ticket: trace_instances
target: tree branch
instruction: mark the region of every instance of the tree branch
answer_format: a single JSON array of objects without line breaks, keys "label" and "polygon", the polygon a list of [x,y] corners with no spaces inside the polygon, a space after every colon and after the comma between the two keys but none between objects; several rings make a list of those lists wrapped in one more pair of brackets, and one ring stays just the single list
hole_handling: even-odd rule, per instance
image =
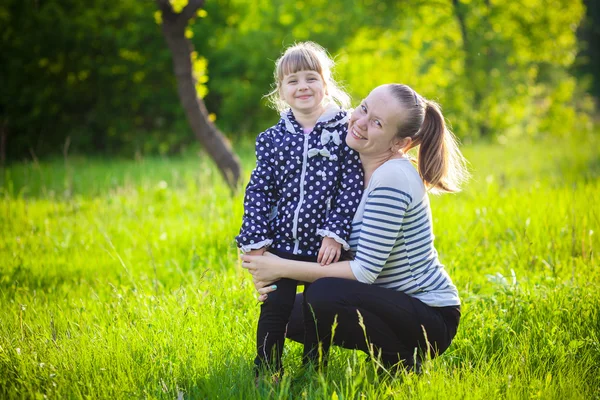
[{"label": "tree branch", "polygon": [[173,13],[173,10],[169,0],[156,0],[158,7],[163,13]]},{"label": "tree branch", "polygon": [[184,7],[180,13],[175,13],[173,9],[169,0],[156,0],[159,9],[162,11],[163,21],[168,20],[174,25],[180,27],[185,27],[190,19],[194,17],[196,11],[204,5],[204,0],[188,0],[188,4]]},{"label": "tree branch", "polygon": [[184,7],[180,14],[182,18],[186,21],[190,20],[196,13],[196,11],[204,5],[204,0],[188,0],[188,4]]}]

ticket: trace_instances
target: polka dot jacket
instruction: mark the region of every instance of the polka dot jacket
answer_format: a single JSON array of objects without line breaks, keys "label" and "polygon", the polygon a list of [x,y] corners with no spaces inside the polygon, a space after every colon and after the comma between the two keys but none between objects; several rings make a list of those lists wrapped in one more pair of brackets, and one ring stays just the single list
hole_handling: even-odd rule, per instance
[{"label": "polka dot jacket", "polygon": [[347,250],[352,219],[362,196],[363,174],[358,154],[346,145],[348,113],[331,105],[319,119],[311,132],[305,134],[291,111],[284,112],[278,124],[259,135],[256,142],[256,165],[245,191],[243,223],[240,232],[236,238],[237,244],[244,252],[268,246],[281,252],[307,256],[317,256],[323,236],[332,237]]}]

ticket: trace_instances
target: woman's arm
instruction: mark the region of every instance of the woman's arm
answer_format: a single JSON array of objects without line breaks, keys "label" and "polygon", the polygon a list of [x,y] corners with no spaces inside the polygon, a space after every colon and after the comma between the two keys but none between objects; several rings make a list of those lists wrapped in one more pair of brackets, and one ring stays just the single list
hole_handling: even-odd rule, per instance
[{"label": "woman's arm", "polygon": [[278,257],[269,253],[262,256],[258,256],[242,255],[242,267],[246,269],[252,274],[254,283],[257,290],[265,287],[282,278],[286,278],[306,282],[312,282],[320,278],[327,277],[335,277],[356,280],[348,261],[339,262],[324,266],[317,263],[289,260]]}]

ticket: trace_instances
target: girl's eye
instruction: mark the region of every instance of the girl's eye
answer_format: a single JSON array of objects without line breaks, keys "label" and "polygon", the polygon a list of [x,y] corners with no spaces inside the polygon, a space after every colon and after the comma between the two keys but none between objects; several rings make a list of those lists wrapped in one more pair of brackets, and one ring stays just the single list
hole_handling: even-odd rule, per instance
[{"label": "girl's eye", "polygon": [[290,84],[292,84],[298,82],[295,80],[291,80],[287,82]]},{"label": "girl's eye", "polygon": [[360,108],[361,108],[362,111],[366,113],[367,111],[366,107],[365,106],[361,104]]},{"label": "girl's eye", "polygon": [[379,120],[374,120],[375,125],[381,128],[382,126],[382,125]]}]

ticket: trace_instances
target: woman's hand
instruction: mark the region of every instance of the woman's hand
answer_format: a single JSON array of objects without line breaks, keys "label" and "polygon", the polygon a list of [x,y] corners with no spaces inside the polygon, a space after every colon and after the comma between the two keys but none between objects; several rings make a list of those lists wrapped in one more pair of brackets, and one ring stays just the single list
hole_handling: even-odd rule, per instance
[{"label": "woman's hand", "polygon": [[261,247],[263,248],[251,250],[245,254],[253,256],[257,255],[258,256],[259,256],[263,255],[266,250],[266,247]]},{"label": "woman's hand", "polygon": [[259,302],[263,302],[267,300],[268,296],[268,293],[270,293],[276,290],[277,290],[277,285],[270,285],[257,290],[259,294],[257,298]]},{"label": "woman's hand", "polygon": [[274,255],[265,251],[264,256],[252,256],[246,254],[242,255],[242,267],[246,269],[251,273],[255,287],[261,294],[260,290],[268,286],[272,283],[282,278],[281,273],[282,266],[280,257]]}]

